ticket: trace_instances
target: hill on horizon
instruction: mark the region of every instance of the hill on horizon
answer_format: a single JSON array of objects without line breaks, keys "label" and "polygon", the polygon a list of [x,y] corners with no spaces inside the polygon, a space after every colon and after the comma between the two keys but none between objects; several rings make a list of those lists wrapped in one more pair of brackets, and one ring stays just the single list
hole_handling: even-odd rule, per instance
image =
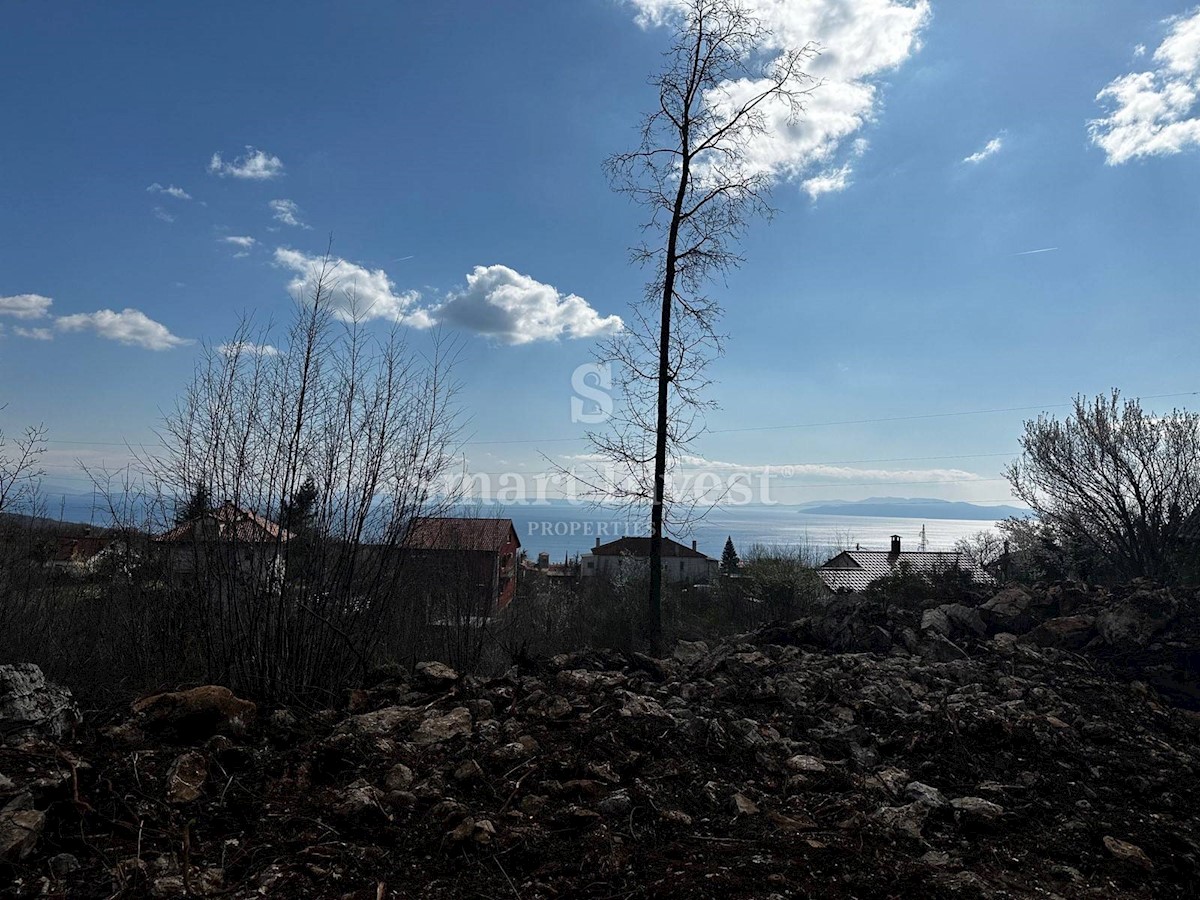
[{"label": "hill on horizon", "polygon": [[963,501],[949,501],[932,498],[873,497],[857,501],[813,501],[800,505],[799,511],[805,514],[855,516],[996,521],[1012,517],[1024,518],[1032,515],[1032,511],[1026,508],[1007,505],[984,506]]}]

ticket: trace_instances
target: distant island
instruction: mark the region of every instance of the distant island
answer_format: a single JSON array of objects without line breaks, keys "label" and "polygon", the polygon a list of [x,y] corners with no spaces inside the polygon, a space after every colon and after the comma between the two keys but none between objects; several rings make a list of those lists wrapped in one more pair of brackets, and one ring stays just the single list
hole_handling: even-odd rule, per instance
[{"label": "distant island", "polygon": [[1032,513],[1030,509],[1006,505],[985,506],[964,502],[925,498],[874,497],[858,501],[814,501],[800,505],[799,511],[803,514],[897,518],[941,519],[996,521],[1011,517],[1030,517]]}]

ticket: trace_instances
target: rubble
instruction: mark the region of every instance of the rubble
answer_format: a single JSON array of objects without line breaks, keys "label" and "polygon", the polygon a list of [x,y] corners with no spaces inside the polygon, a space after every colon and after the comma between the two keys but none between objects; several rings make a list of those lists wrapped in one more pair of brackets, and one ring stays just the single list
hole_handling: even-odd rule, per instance
[{"label": "rubble", "polygon": [[222,689],[137,703],[128,722],[57,743],[36,740],[0,749],[0,880],[16,896],[127,897],[219,894],[228,897],[671,897],[1183,898],[1200,894],[1200,716],[1185,689],[1195,679],[1178,661],[1191,645],[1192,597],[1158,598],[1148,644],[1112,647],[1096,624],[1107,609],[1113,621],[1131,621],[1145,586],[1105,593],[1066,584],[1055,591],[1009,589],[999,602],[880,611],[834,603],[830,613],[718,641],[680,643],[665,660],[598,649],[565,654],[485,680],[432,664],[352,690],[329,709],[252,712],[250,703]]}]

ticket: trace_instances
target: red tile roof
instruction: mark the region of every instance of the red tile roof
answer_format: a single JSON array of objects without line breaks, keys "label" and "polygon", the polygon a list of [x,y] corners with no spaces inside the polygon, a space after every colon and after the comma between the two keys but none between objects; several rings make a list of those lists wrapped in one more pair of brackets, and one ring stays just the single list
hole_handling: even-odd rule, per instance
[{"label": "red tile roof", "polygon": [[[241,543],[258,543],[285,542],[291,538],[291,533],[277,524],[253,512],[236,506],[231,502],[227,502],[207,513],[177,526],[157,539],[162,542],[209,541],[235,541]],[[215,531],[202,525],[209,522],[215,523]]]},{"label": "red tile roof", "polygon": [[93,558],[111,542],[112,538],[102,537],[81,537],[77,538],[65,537],[60,537],[52,559],[57,562],[84,562]]},{"label": "red tile roof", "polygon": [[466,550],[499,552],[511,538],[519,546],[520,542],[511,519],[436,517],[428,517],[415,520],[403,544],[404,548],[418,550]]}]

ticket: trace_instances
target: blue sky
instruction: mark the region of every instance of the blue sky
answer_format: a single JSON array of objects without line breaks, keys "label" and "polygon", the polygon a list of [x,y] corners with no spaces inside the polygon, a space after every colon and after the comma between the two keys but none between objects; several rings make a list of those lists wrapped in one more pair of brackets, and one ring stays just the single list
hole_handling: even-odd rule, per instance
[{"label": "blue sky", "polygon": [[[380,327],[403,320],[419,346],[432,319],[462,333],[469,464],[476,470],[529,472],[586,449],[570,416],[571,375],[640,294],[644,274],[627,261],[643,214],[605,184],[602,159],[635,143],[637,122],[654,100],[645,80],[658,66],[672,0],[544,0],[510,5],[468,0],[456,4],[318,3],[9,4],[0,38],[0,111],[0,384],[0,428],[42,420],[50,428],[49,483],[80,486],[76,460],[120,465],[123,441],[145,442],[190,376],[201,342],[221,343],[245,311],[261,322],[289,318],[289,286],[328,244],[377,301]],[[727,353],[715,366],[717,410],[694,453],[721,471],[791,465],[774,498],[786,502],[886,494],[1000,502],[1009,495],[998,471],[1016,449],[1023,419],[1075,395],[1119,387],[1158,408],[1200,403],[1197,294],[1200,235],[1200,12],[1192,3],[1155,0],[960,3],[889,0],[754,0],[782,40],[815,39],[826,49],[813,71],[826,79],[794,134],[775,135],[777,219],[752,226],[743,247],[747,263],[716,291],[726,308]]]}]

